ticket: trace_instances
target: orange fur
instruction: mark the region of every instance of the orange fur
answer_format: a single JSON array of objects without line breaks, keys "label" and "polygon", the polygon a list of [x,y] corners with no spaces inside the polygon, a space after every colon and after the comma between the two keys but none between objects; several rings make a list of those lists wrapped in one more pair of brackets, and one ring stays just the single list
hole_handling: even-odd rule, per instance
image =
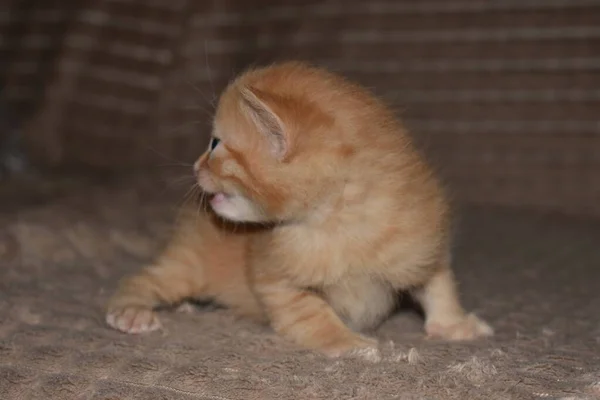
[{"label": "orange fur", "polygon": [[[425,329],[429,335],[450,339],[468,339],[492,334],[491,328],[475,316],[466,314],[461,307],[450,267],[449,240],[449,211],[440,185],[391,111],[363,88],[329,72],[294,61],[247,71],[228,86],[220,98],[214,121],[214,146],[199,158],[195,166],[199,186],[211,196],[211,211],[183,220],[179,233],[156,264],[125,280],[108,304],[107,323],[128,333],[151,330],[160,326],[152,310],[156,305],[175,303],[187,297],[211,298],[241,314],[269,322],[278,333],[303,346],[335,356],[361,348],[375,346],[376,342],[358,332],[378,325],[393,309],[398,290],[412,291],[426,312]],[[236,231],[214,217],[214,213],[243,227]],[[257,222],[264,225],[250,228],[249,222]]]}]

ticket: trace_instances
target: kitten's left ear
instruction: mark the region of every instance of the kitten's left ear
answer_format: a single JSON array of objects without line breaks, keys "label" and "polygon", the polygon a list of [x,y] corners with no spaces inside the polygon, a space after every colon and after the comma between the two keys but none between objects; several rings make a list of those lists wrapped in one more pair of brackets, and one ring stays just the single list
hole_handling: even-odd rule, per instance
[{"label": "kitten's left ear", "polygon": [[248,114],[269,143],[273,154],[278,160],[284,161],[290,153],[290,137],[283,121],[280,116],[282,114],[285,101],[277,96],[255,88],[249,87],[245,87],[241,89],[243,105]]}]

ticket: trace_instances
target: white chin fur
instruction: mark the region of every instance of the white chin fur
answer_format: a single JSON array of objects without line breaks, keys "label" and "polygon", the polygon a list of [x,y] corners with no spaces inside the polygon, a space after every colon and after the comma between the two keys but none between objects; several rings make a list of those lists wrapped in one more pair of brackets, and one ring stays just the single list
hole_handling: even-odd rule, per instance
[{"label": "white chin fur", "polygon": [[210,204],[215,213],[228,220],[240,222],[259,222],[264,221],[264,217],[253,203],[244,197],[237,195],[229,195],[217,201],[213,200]]}]

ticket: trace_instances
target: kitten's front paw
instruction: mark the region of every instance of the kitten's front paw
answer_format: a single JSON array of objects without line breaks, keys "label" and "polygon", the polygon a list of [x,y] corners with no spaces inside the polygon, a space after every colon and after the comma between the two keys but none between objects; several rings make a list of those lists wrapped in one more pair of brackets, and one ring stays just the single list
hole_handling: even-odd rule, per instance
[{"label": "kitten's front paw", "polygon": [[428,338],[436,338],[455,341],[466,340],[471,340],[482,337],[492,336],[494,332],[492,328],[485,322],[473,314],[469,314],[461,318],[457,321],[445,322],[435,321],[435,320],[427,322],[425,328]]},{"label": "kitten's front paw", "polygon": [[321,350],[326,356],[334,358],[343,357],[350,357],[359,358],[375,362],[381,360],[381,355],[378,346],[378,342],[374,339],[369,338],[357,335],[352,337],[332,343]]},{"label": "kitten's front paw", "polygon": [[161,324],[155,312],[148,308],[137,306],[126,306],[124,307],[111,309],[107,312],[106,319],[107,324],[114,328],[123,332],[133,334],[149,332],[157,330],[161,328]]}]

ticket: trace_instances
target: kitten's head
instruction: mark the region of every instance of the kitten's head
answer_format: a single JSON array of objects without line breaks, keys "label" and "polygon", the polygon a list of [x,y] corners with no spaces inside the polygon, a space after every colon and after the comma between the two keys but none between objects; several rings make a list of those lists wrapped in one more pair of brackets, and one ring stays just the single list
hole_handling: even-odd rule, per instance
[{"label": "kitten's head", "polygon": [[339,125],[334,102],[327,102],[338,94],[332,74],[298,63],[285,63],[246,72],[230,84],[221,95],[214,120],[213,134],[208,149],[197,161],[194,166],[198,182],[202,189],[211,195],[210,204],[215,212],[226,219],[243,222],[263,222],[284,221],[302,218],[339,188],[345,172],[344,165],[355,150],[342,138],[344,129]]}]

